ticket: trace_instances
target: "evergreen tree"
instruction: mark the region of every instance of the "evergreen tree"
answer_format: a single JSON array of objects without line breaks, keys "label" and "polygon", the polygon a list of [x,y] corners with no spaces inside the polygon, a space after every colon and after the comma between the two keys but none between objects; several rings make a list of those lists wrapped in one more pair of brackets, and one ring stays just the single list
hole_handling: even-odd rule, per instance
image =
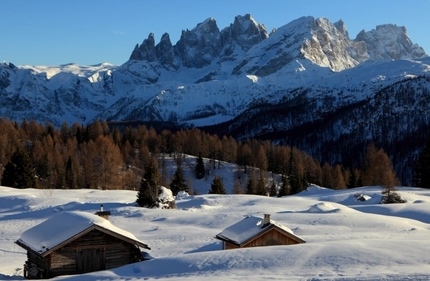
[{"label": "evergreen tree", "polygon": [[254,172],[252,172],[250,176],[248,178],[246,186],[246,194],[256,194],[256,190],[257,180]]},{"label": "evergreen tree", "polygon": [[141,207],[146,207],[151,208],[155,206],[157,201],[159,190],[159,175],[156,161],[153,157],[145,168],[144,177],[142,178],[136,201]]},{"label": "evergreen tree", "polygon": [[273,197],[277,196],[278,192],[276,186],[275,181],[273,180],[271,185],[269,194],[272,198]]},{"label": "evergreen tree", "polygon": [[37,186],[34,169],[33,165],[30,158],[28,154],[24,149],[18,148],[12,156],[9,162],[6,165],[2,177],[1,185],[10,187],[19,188],[37,188]]},{"label": "evergreen tree", "polygon": [[290,194],[290,188],[289,184],[288,179],[285,175],[282,175],[282,185],[278,193],[278,197],[282,197]]},{"label": "evergreen tree", "polygon": [[217,175],[216,174],[211,184],[211,189],[209,190],[209,194],[226,194],[226,191],[223,184],[221,177]]},{"label": "evergreen tree", "polygon": [[414,185],[417,186],[426,188],[430,188],[430,138],[429,138],[426,143],[424,147],[419,154],[414,173],[414,179],[413,177]]},{"label": "evergreen tree", "polygon": [[76,180],[72,165],[72,160],[70,156],[69,156],[66,164],[65,171],[65,180],[67,187],[71,188],[75,188],[76,186]]},{"label": "evergreen tree", "polygon": [[202,179],[204,177],[205,173],[205,169],[201,153],[199,153],[199,155],[197,159],[197,163],[195,169],[195,174],[197,179]]},{"label": "evergreen tree", "polygon": [[258,180],[256,188],[256,195],[264,195],[264,196],[266,195],[266,191],[264,178],[262,174],[260,174],[259,180]]},{"label": "evergreen tree", "polygon": [[359,186],[357,185],[358,181],[355,169],[353,168],[352,167],[349,178],[347,185],[347,188],[353,188]]},{"label": "evergreen tree", "polygon": [[289,163],[289,171],[288,176],[290,187],[290,193],[293,194],[299,193],[302,189],[302,187],[300,179],[299,172],[297,168],[295,158],[293,152],[293,148],[291,148]]},{"label": "evergreen tree", "polygon": [[175,196],[181,191],[189,192],[188,191],[188,187],[186,181],[184,177],[183,171],[181,165],[178,165],[176,171],[171,180],[171,182],[169,186],[172,192],[173,196]]}]

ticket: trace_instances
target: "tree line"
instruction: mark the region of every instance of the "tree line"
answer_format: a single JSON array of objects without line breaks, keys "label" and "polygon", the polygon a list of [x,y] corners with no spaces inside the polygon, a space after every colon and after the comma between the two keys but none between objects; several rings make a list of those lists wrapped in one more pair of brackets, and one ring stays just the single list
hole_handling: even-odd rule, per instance
[{"label": "tree line", "polygon": [[[138,190],[150,165],[154,166],[154,158],[157,163],[158,183],[167,187],[171,186],[178,191],[184,188],[184,180],[180,179],[182,171],[177,172],[171,178],[165,173],[164,161],[157,161],[167,155],[172,156],[180,163],[184,154],[199,156],[196,163],[196,178],[203,177],[205,171],[198,162],[203,158],[211,159],[214,166],[223,161],[237,164],[238,169],[249,175],[244,192],[252,194],[274,194],[274,186],[268,186],[263,172],[269,171],[282,176],[281,188],[277,192],[282,195],[294,194],[303,190],[311,183],[334,189],[349,188],[366,185],[393,185],[398,183],[391,161],[383,150],[377,148],[372,143],[365,152],[365,161],[361,167],[346,168],[339,164],[322,163],[294,147],[253,139],[238,141],[228,136],[219,137],[197,129],[181,130],[174,132],[167,130],[159,132],[143,125],[135,127],[127,127],[122,130],[116,127],[111,129],[107,122],[96,121],[86,126],[76,123],[70,126],[66,122],[58,129],[49,123],[43,125],[33,121],[14,122],[3,118],[0,122],[0,173],[2,185],[20,188],[73,189],[81,188],[100,189],[125,189]],[[221,188],[222,182],[217,178],[212,187],[214,193]],[[227,187],[233,192],[240,193],[240,187]]]}]

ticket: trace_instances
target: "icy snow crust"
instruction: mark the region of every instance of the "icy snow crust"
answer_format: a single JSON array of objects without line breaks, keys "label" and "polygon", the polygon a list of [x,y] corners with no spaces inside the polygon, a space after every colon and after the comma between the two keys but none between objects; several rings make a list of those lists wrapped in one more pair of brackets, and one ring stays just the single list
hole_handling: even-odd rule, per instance
[{"label": "icy snow crust", "polygon": [[[368,281],[387,280],[430,280],[430,246],[428,239],[430,232],[430,190],[410,187],[399,187],[399,194],[408,201],[404,204],[380,205],[381,187],[364,187],[347,190],[332,190],[317,186],[311,186],[300,194],[279,198],[249,195],[205,195],[210,187],[211,178],[192,182],[203,195],[177,197],[177,209],[172,210],[150,209],[135,207],[136,192],[120,190],[47,190],[0,188],[0,280],[23,280],[23,265],[27,253],[13,242],[22,236],[26,236],[25,232],[50,218],[59,215],[59,226],[76,222],[83,227],[97,221],[91,214],[98,211],[100,204],[112,213],[110,220],[112,224],[131,233],[151,247],[150,254],[154,259],[117,268],[83,275],[57,277],[52,280],[273,280],[311,280],[315,281],[332,280],[339,281],[362,280]],[[242,220],[244,216],[261,217],[266,213],[270,213],[272,219],[288,228],[307,242],[297,245],[250,248],[222,251],[222,242],[214,238],[216,234]],[[229,170],[235,167],[226,165],[216,171],[231,185]],[[51,246],[51,238],[47,239],[47,235],[37,231],[42,238],[32,244]],[[371,197],[366,201],[356,201],[356,193]]]}]

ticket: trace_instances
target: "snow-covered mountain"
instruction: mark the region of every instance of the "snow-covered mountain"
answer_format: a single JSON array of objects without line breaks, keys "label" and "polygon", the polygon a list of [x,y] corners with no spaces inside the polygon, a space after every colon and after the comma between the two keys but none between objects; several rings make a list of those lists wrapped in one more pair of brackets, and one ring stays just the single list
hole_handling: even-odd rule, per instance
[{"label": "snow-covered mountain", "polygon": [[[57,67],[16,66],[4,63],[0,68],[0,96],[2,101],[0,114],[14,120],[34,119],[40,122],[48,121],[57,126],[66,121],[70,124],[76,122],[85,124],[96,119],[111,121],[140,121],[172,127],[205,127],[212,132],[231,134],[238,138],[259,137],[295,145],[307,150],[322,161],[347,162],[344,151],[355,148],[360,154],[367,141],[374,140],[394,155],[395,147],[420,133],[420,137],[405,154],[410,158],[403,160],[404,153],[398,155],[403,168],[429,134],[421,131],[429,125],[426,115],[429,109],[430,59],[422,48],[410,41],[405,28],[390,24],[379,26],[368,32],[362,31],[352,40],[343,21],[333,23],[325,18],[302,17],[270,32],[249,15],[236,17],[231,25],[220,31],[214,18],[209,18],[191,30],[184,30],[178,42],[173,45],[167,32],[156,45],[153,33],[133,50],[129,60],[120,66],[105,64],[90,66],[64,65]],[[400,177],[410,178],[410,170]],[[397,172],[404,173],[399,166]],[[339,150],[339,142],[343,148]]]}]

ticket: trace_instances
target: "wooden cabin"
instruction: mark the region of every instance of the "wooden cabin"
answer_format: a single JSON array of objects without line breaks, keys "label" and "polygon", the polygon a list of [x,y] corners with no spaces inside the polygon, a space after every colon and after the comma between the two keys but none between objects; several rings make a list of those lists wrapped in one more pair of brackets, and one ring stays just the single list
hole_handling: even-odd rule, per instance
[{"label": "wooden cabin", "polygon": [[63,212],[57,214],[45,221],[24,232],[15,243],[27,250],[27,260],[24,265],[24,277],[31,279],[51,278],[56,276],[78,274],[114,268],[143,260],[142,252],[139,247],[150,250],[147,245],[140,241],[132,234],[113,225],[107,220],[96,215],[82,212]]},{"label": "wooden cabin", "polygon": [[294,244],[305,243],[303,239],[294,234],[292,230],[270,219],[270,214],[265,214],[263,218],[252,216],[248,216],[237,223],[225,229],[220,233],[216,235],[216,238],[223,241],[223,249],[231,249],[249,247],[280,245],[290,245]]}]

